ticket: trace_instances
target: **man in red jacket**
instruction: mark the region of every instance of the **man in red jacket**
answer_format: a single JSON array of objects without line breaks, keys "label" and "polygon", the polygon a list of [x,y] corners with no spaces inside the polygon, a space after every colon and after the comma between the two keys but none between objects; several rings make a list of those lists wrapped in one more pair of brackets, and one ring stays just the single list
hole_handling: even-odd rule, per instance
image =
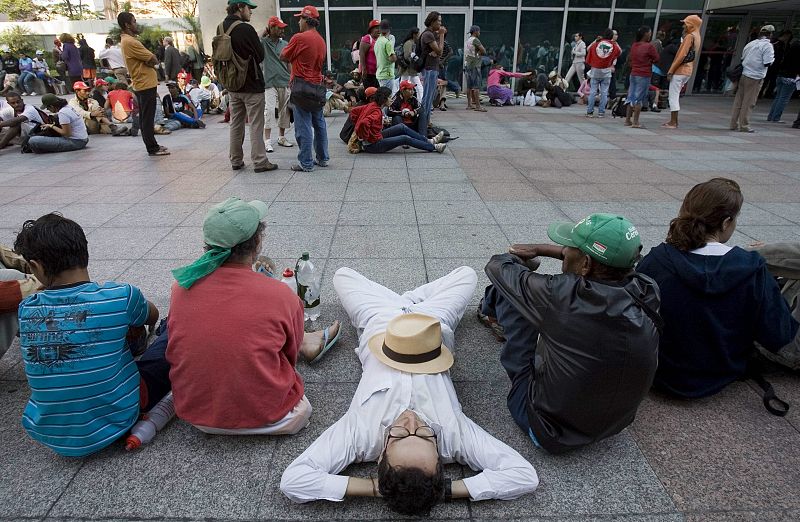
[{"label": "man in red jacket", "polygon": [[588,99],[587,112],[588,119],[594,117],[594,107],[596,94],[599,86],[600,92],[600,97],[598,117],[603,118],[605,113],[608,97],[608,92],[617,59],[621,53],[619,45],[613,40],[614,32],[609,28],[604,31],[601,37],[594,42],[588,47],[586,57],[586,64],[591,68],[587,75],[590,79],[590,91]]}]

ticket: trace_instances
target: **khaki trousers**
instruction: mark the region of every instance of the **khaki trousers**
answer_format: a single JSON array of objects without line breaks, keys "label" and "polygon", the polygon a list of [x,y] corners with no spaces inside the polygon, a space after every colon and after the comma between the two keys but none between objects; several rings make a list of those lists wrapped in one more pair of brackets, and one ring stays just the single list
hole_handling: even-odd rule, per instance
[{"label": "khaki trousers", "polygon": [[744,131],[749,130],[749,121],[750,115],[757,102],[757,97],[761,87],[763,80],[758,80],[742,75],[738,83],[738,87],[734,101],[733,110],[730,125],[730,130],[740,130]]},{"label": "khaki trousers", "polygon": [[305,394],[295,407],[282,419],[270,425],[258,428],[247,428],[229,429],[200,426],[194,426],[205,433],[219,435],[293,435],[305,428],[310,424],[310,419],[313,409]]},{"label": "khaki trousers", "polygon": [[243,165],[243,146],[246,120],[249,120],[250,128],[251,158],[255,167],[266,164],[267,160],[264,138],[264,120],[265,98],[264,93],[229,92],[230,122],[229,158],[232,166]]}]

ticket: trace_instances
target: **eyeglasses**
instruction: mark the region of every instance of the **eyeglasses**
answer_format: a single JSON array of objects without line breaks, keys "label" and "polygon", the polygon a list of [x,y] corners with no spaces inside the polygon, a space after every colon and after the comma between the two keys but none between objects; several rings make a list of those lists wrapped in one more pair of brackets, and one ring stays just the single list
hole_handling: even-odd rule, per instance
[{"label": "eyeglasses", "polygon": [[391,426],[389,429],[384,450],[391,439],[403,439],[412,436],[418,437],[427,440],[431,440],[436,445],[437,436],[434,430],[429,426],[418,426],[412,434],[407,428],[400,426]]}]

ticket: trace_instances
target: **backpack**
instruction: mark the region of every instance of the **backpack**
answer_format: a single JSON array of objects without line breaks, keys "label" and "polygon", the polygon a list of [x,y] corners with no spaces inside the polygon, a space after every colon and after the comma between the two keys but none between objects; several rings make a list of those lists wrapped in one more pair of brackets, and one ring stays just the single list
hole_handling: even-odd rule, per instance
[{"label": "backpack", "polygon": [[[768,244],[755,249],[767,260],[767,267],[771,274],[776,277],[783,297],[787,302],[793,318],[800,321],[800,262],[798,254],[800,254],[800,244],[788,242]],[[763,356],[774,362],[792,370],[800,370],[800,334],[794,340],[776,352],[771,352],[756,343],[756,347]]]},{"label": "backpack", "polygon": [[242,88],[246,80],[248,67],[248,62],[244,59],[240,57],[233,51],[230,34],[234,28],[244,22],[238,21],[234,21],[225,32],[221,23],[217,29],[217,33],[212,40],[212,60],[215,73],[227,90],[235,92]]},{"label": "backpack", "polygon": [[193,61],[191,57],[185,52],[180,52],[181,60],[181,68],[186,72],[192,71],[193,67]]},{"label": "backpack", "polygon": [[407,69],[410,65],[410,61],[405,57],[404,52],[404,42],[395,46],[394,51],[396,56],[396,60],[395,65],[402,69]]},{"label": "backpack", "polygon": [[614,118],[619,117],[624,118],[627,114],[627,105],[625,101],[625,98],[620,96],[614,99],[609,107]]}]

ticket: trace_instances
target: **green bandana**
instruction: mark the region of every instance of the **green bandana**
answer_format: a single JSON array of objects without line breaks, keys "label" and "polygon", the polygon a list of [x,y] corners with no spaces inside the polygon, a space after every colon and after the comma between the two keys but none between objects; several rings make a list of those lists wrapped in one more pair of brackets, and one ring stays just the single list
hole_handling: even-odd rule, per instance
[{"label": "green bandana", "polygon": [[213,272],[223,264],[227,260],[231,253],[231,248],[213,247],[197,260],[190,264],[179,268],[173,269],[172,273],[179,285],[187,290],[197,281]]}]

